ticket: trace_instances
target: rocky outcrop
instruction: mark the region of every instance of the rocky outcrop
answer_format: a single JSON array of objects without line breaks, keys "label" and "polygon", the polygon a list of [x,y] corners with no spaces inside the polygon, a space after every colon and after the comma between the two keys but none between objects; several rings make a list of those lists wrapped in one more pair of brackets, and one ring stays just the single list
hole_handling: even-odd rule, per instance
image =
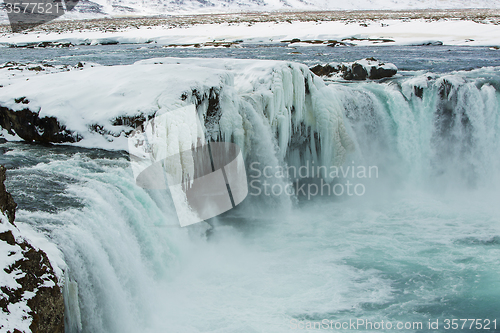
[{"label": "rocky outcrop", "polygon": [[341,70],[342,74],[342,77],[346,80],[365,80],[368,76],[368,71],[360,64],[356,62],[349,66],[343,65]]},{"label": "rocky outcrop", "polygon": [[[45,143],[51,142],[55,143],[74,142],[78,141],[78,136],[70,132],[53,117],[44,117],[40,118],[38,114],[26,108],[19,111],[14,111],[0,105],[0,126],[8,131],[9,134],[16,135],[16,134],[24,140],[30,142],[35,141]],[[24,97],[16,99],[16,103],[28,104],[30,102]]]},{"label": "rocky outcrop", "polygon": [[331,64],[321,65],[317,65],[309,69],[318,76],[329,77],[336,76],[345,80],[353,80],[360,81],[368,79],[375,80],[391,77],[397,74],[397,67],[393,64],[381,62],[373,58],[368,58],[349,63]]},{"label": "rocky outcrop", "polygon": [[1,267],[5,285],[0,285],[0,318],[5,319],[0,322],[0,330],[8,332],[25,333],[31,332],[36,333],[64,333],[64,301],[58,279],[46,253],[30,244],[28,240],[23,238],[14,223],[16,205],[11,195],[6,191],[4,183],[6,176],[6,168],[0,165],[0,209],[2,214],[0,224],[0,242],[4,243],[1,248],[0,256],[4,256],[2,262],[7,263],[5,267]]},{"label": "rocky outcrop", "polygon": [[420,44],[415,44],[412,46],[442,46],[443,44],[443,42],[439,41],[429,41],[428,42],[418,43]]},{"label": "rocky outcrop", "polygon": [[[14,111],[6,107],[0,106],[0,127],[6,130],[11,135],[16,135],[27,142],[56,143],[72,143],[80,141],[82,137],[80,133],[76,133],[69,130],[54,117],[44,117],[40,118],[37,113],[33,112],[27,108],[18,111]],[[188,100],[194,103],[199,111],[206,107],[205,127],[209,132],[216,127],[221,115],[219,107],[220,101],[220,93],[221,87],[212,87],[209,91],[203,92],[194,89],[187,91],[181,96],[181,100]],[[118,137],[124,134],[127,136],[134,130],[148,120],[153,118],[155,114],[147,115],[142,114],[137,116],[121,116],[111,120],[111,125],[121,129],[113,133],[103,128],[102,124],[94,124],[89,126],[88,130],[102,135]],[[20,97],[15,99],[16,103],[29,105],[29,100],[25,97]]]},{"label": "rocky outcrop", "polygon": [[348,46],[354,46],[354,44],[348,43],[342,41],[332,40],[301,40],[297,38],[293,38],[295,39],[280,41],[283,43],[287,43],[291,46],[296,43],[308,44],[315,45],[321,44],[325,45],[329,47]]},{"label": "rocky outcrop", "polygon": [[75,46],[72,43],[68,42],[59,42],[43,41],[45,42],[34,43],[18,44],[20,45],[12,44],[8,46],[11,48],[67,48]]},{"label": "rocky outcrop", "polygon": [[[6,130],[10,135],[17,136],[28,142],[55,143],[70,143],[79,141],[82,138],[78,134],[68,128],[54,117],[48,116],[40,116],[41,108],[33,106],[32,101],[24,93],[16,94],[13,98],[14,105],[0,105],[0,127]],[[31,76],[42,74],[53,74],[61,72],[78,71],[83,69],[98,66],[96,64],[80,62],[73,66],[67,65],[54,65],[46,62],[36,63],[21,63],[11,61],[0,65],[0,70],[8,71],[10,77],[26,77],[27,82]],[[50,47],[45,43],[39,43],[45,47]]]},{"label": "rocky outcrop", "polygon": [[315,74],[319,76],[327,76],[327,77],[340,72],[341,68],[341,64],[329,64],[321,65],[319,64],[309,69]]}]

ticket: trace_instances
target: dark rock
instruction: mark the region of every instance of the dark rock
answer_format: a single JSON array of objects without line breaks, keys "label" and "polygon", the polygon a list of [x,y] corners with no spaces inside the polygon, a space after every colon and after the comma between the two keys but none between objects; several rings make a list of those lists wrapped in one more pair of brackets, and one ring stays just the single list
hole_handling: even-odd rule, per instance
[{"label": "dark rock", "polygon": [[[38,114],[33,112],[28,109],[24,109],[19,111],[14,111],[0,105],[0,126],[8,131],[12,135],[16,134],[24,140],[30,142],[35,141],[45,143],[54,143],[75,142],[79,140],[78,136],[68,131],[64,125],[61,125],[55,117],[47,117],[39,118]],[[25,104],[29,103],[25,96],[15,100],[16,102]]]},{"label": "dark rock", "polygon": [[341,68],[341,74],[343,79],[346,80],[365,80],[368,75],[368,74],[363,66],[357,63],[353,63],[352,65],[342,65]]},{"label": "dark rock", "polygon": [[[374,43],[391,43],[395,42],[395,40],[384,38],[367,38],[349,37],[351,38],[346,38],[342,39],[343,43],[345,41],[349,41],[353,42],[358,41],[366,41]],[[355,44],[350,43],[346,43],[346,45],[355,46]]]},{"label": "dark rock", "polygon": [[[364,60],[357,61],[352,63],[347,63],[331,65],[330,64],[322,65],[317,65],[309,69],[318,76],[330,76],[335,73],[338,73],[345,80],[366,80],[367,78],[374,80],[391,77],[398,73],[394,65],[390,66],[386,65],[371,57]],[[363,66],[362,62],[366,63]],[[368,60],[368,65],[366,64]]]},{"label": "dark rock", "polygon": [[353,63],[351,67],[352,69],[351,71],[352,75],[351,80],[366,80],[366,78],[368,74],[365,68],[361,65],[357,63]]},{"label": "dark rock", "polygon": [[35,66],[33,67],[28,67],[28,70],[33,71],[37,71],[37,72],[45,70],[40,66]]},{"label": "dark rock", "polygon": [[328,40],[326,43],[328,47],[348,46],[354,46],[353,44],[344,42],[342,41],[332,40]]},{"label": "dark rock", "polygon": [[16,243],[15,237],[13,235],[11,231],[5,231],[7,232],[0,233],[0,240],[3,241],[4,241],[10,245],[15,245]]},{"label": "dark rock", "polygon": [[293,44],[296,43],[303,43],[315,45],[323,44],[331,47],[340,46],[348,46],[348,44],[340,41],[334,40],[299,40],[301,39],[293,38],[295,39],[287,40],[283,40],[280,42],[285,43]]},{"label": "dark rock", "polygon": [[34,43],[30,43],[18,45],[14,44],[9,45],[10,48],[26,48],[30,49],[37,48],[68,48],[74,46],[72,43],[68,42],[57,42],[43,41],[45,42]]},{"label": "dark rock", "polygon": [[369,77],[370,79],[375,80],[383,78],[391,77],[397,74],[397,69],[390,68],[386,68],[379,66],[372,66],[371,69]]},{"label": "dark rock", "polygon": [[423,95],[424,89],[423,87],[414,86],[414,90],[415,96],[416,96],[422,99]]},{"label": "dark rock", "polygon": [[323,66],[319,64],[309,69],[313,72],[313,73],[319,76],[329,76],[333,73],[337,73],[340,71],[340,67],[338,66],[333,66],[329,64],[327,64]]},{"label": "dark rock", "polygon": [[115,40],[102,40],[97,43],[100,45],[115,45],[119,44],[119,42]]},{"label": "dark rock", "polygon": [[141,114],[142,115],[134,116],[121,116],[116,118],[112,121],[112,125],[115,126],[124,126],[136,128],[143,124],[146,120],[145,116]]},{"label": "dark rock", "polygon": [[15,101],[15,103],[29,104],[29,100],[25,97],[19,97],[21,98],[16,98]]},{"label": "dark rock", "polygon": [[442,46],[443,44],[443,42],[439,41],[436,41],[432,42],[428,42],[417,45],[415,46]]},{"label": "dark rock", "polygon": [[447,80],[445,79],[444,79],[441,84],[439,88],[439,93],[441,100],[448,100],[449,98],[449,96],[453,89],[453,84]]}]

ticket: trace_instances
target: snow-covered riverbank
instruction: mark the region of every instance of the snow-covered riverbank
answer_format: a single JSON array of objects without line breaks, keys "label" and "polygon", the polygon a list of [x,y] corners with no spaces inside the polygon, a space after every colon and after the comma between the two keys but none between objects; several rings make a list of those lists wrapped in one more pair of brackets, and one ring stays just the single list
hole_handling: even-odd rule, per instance
[{"label": "snow-covered riverbank", "polygon": [[23,46],[45,42],[70,43],[74,45],[87,44],[149,43],[173,47],[224,47],[237,46],[242,43],[291,43],[295,46],[302,45],[336,46],[387,45],[439,45],[500,46],[500,29],[497,10],[476,11],[422,12],[418,13],[404,12],[372,12],[344,13],[332,12],[331,18],[327,12],[317,13],[262,14],[199,16],[179,17],[171,19],[136,19],[54,22],[35,31],[21,34],[13,34],[5,27],[4,32],[0,34],[0,45],[9,46]]}]

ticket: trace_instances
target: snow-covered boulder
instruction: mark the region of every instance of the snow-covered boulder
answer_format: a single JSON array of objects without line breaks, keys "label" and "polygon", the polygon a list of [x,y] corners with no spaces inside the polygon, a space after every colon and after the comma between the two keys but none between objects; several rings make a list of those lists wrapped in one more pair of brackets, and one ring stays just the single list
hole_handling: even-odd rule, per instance
[{"label": "snow-covered boulder", "polygon": [[381,62],[373,58],[366,58],[350,63],[334,63],[323,65],[317,65],[311,68],[312,72],[319,76],[324,76],[328,77],[335,76],[347,80],[367,80],[365,79],[377,80],[383,78],[391,77],[397,74],[397,68],[394,64]]}]

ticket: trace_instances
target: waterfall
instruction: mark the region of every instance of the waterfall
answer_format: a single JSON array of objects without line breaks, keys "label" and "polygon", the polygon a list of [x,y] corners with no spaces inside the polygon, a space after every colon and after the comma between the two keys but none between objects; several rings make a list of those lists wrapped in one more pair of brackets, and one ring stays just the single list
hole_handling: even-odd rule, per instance
[{"label": "waterfall", "polygon": [[500,94],[498,90],[499,78],[490,68],[469,72],[460,72],[438,76],[433,74],[416,74],[381,84],[375,83],[364,83],[356,86],[332,84],[330,87],[341,101],[357,151],[354,158],[365,163],[378,165],[388,173],[397,175],[414,186],[433,184],[455,187],[481,187],[498,181],[499,156],[500,148],[498,137],[500,126]]},{"label": "waterfall", "polygon": [[[325,257],[323,249],[334,246],[326,241],[336,236],[337,230],[318,229],[321,235],[310,235],[300,227],[305,223],[317,223],[318,219],[279,210],[280,206],[292,207],[294,201],[251,198],[252,202],[221,217],[214,233],[206,223],[179,228],[173,202],[168,193],[143,189],[136,185],[128,156],[56,147],[48,155],[37,147],[17,147],[5,155],[22,161],[12,180],[18,184],[39,184],[33,189],[18,185],[14,193],[21,203],[18,220],[30,223],[50,237],[62,251],[69,269],[66,273],[65,300],[68,313],[67,332],[102,333],[240,331],[243,324],[249,332],[289,332],[285,318],[313,318],[360,309],[364,304],[390,302],[395,286],[377,274],[377,270],[345,265],[343,255],[349,251],[349,246],[338,249],[339,254]],[[429,187],[446,186],[459,189],[488,186],[498,181],[500,142],[499,138],[500,80],[492,69],[441,75],[414,73],[387,81],[354,84],[334,83],[327,85],[300,64],[266,62],[239,67],[238,61],[227,61],[217,83],[199,87],[198,94],[186,95],[184,103],[196,104],[206,140],[232,141],[242,148],[247,166],[256,161],[261,172],[265,166],[303,166],[309,161],[324,166],[377,165],[382,172],[381,182],[403,183],[411,187]],[[338,205],[327,211],[313,207],[327,226],[338,213],[351,226],[358,219]],[[251,239],[256,219],[264,231],[255,239]],[[155,101],[161,110],[170,99],[163,95]],[[134,66],[146,66],[152,73],[157,59]],[[36,209],[29,209],[32,193],[37,194]],[[53,196],[68,204],[58,208]],[[46,195],[38,194],[44,188],[55,189]],[[289,182],[276,176],[271,182]],[[164,64],[191,61],[175,59]],[[299,247],[286,247],[290,242]],[[292,266],[297,274],[289,274]]]}]

